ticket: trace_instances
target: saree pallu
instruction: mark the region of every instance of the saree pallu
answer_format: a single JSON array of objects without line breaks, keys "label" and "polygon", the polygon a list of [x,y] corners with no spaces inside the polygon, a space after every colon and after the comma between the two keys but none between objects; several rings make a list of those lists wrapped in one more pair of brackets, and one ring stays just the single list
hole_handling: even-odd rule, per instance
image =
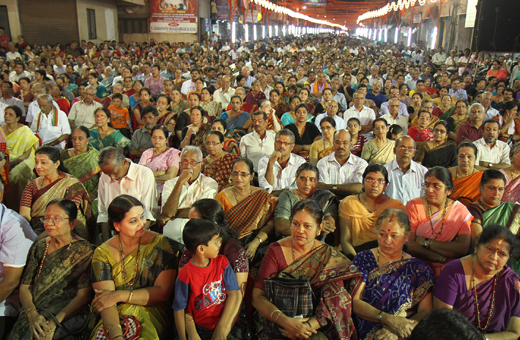
[{"label": "saree pallu", "polygon": [[465,123],[469,121],[469,117],[466,117],[463,119],[456,121],[455,120],[452,115],[452,117],[447,118],[446,120],[448,123],[448,131],[451,132],[457,133],[460,126]]},{"label": "saree pallu", "polygon": [[506,173],[503,169],[499,170],[503,173],[506,179],[506,183],[503,198],[502,196],[502,201],[505,202],[520,202],[520,176],[518,176],[515,180],[511,181]]},{"label": "saree pallu", "polygon": [[90,147],[86,152],[66,159],[63,155],[68,155],[68,151],[66,149],[62,154],[62,160],[64,164],[74,177],[78,178],[85,188],[88,193],[90,193],[97,189],[99,180],[98,174],[101,172],[98,162],[99,151],[94,148]]},{"label": "saree pallu", "polygon": [[283,272],[288,273],[297,278],[301,278],[305,276],[309,281],[313,290],[321,297],[317,306],[315,306],[315,316],[321,327],[319,331],[326,334],[329,339],[339,339],[343,340],[356,339],[356,330],[352,318],[352,296],[354,296],[362,283],[362,276],[356,266],[341,253],[334,248],[327,245],[323,245],[303,256],[287,267]]},{"label": "saree pallu", "polygon": [[31,213],[31,225],[38,235],[43,231],[43,225],[39,218],[44,216],[47,204],[54,199],[59,198],[66,198],[71,200],[77,205],[78,209],[77,221],[74,232],[84,239],[89,240],[92,235],[91,225],[92,207],[88,194],[81,182],[75,177],[68,174],[61,174],[60,178],[42,189],[37,190],[32,196]]},{"label": "saree pallu", "polygon": [[[416,307],[426,294],[432,291],[434,286],[434,277],[433,273],[427,264],[420,260],[415,258],[405,259],[387,264],[379,267],[372,251],[368,250],[357,254],[353,261],[363,276],[366,284],[363,294],[363,300],[373,307],[391,315],[409,317],[414,315],[406,315],[406,312]],[[363,339],[372,340],[376,339],[375,333],[384,326],[380,323],[371,322],[355,315],[354,321],[358,334],[358,339]]]},{"label": "saree pallu", "polygon": [[237,154],[239,157],[240,155],[240,150],[238,144],[235,139],[231,138],[231,139],[226,140],[223,145],[224,151],[229,152],[227,153]]},{"label": "saree pallu", "polygon": [[[79,290],[91,287],[90,274],[90,266],[93,255],[93,247],[88,241],[82,240],[73,242],[68,246],[63,247],[50,254],[44,255],[46,247],[46,237],[33,245],[29,253],[28,262],[25,269],[21,284],[30,285],[34,305],[43,316],[47,313],[57,314],[75,298]],[[29,328],[29,323],[23,310],[20,313],[9,339],[15,340],[32,338]],[[62,324],[70,330],[78,330],[85,320],[84,313],[66,321]],[[45,257],[40,275],[38,274],[41,261]],[[59,328],[55,335],[59,335]]]},{"label": "saree pallu", "polygon": [[[135,290],[154,286],[155,280],[163,271],[172,269],[177,270],[178,260],[184,248],[181,244],[162,235],[157,234],[142,242],[140,249],[140,254],[138,266],[138,271],[133,288]],[[155,304],[151,306],[140,306],[131,304],[121,303],[116,307],[120,318],[129,315],[134,315],[141,324],[141,334],[140,339],[152,340],[171,339],[170,328],[173,323],[171,305],[167,302]],[[121,261],[116,260],[105,242],[95,250],[92,262],[92,282],[114,281],[115,290],[131,290],[127,283],[133,280],[137,257],[137,248],[124,258],[125,277],[123,277]],[[90,339],[95,340],[95,335],[98,328],[103,326],[103,321],[99,313],[91,308],[91,316],[89,324],[90,334]]]},{"label": "saree pallu", "polygon": [[439,120],[446,120],[452,116],[455,109],[455,107],[452,107],[444,113],[438,116]]},{"label": "saree pallu", "polygon": [[[205,146],[205,141],[207,134],[211,131],[211,127],[210,124],[203,124],[197,133],[191,137],[190,144],[191,145],[199,147],[203,153],[204,157],[205,155],[206,157],[207,153]],[[187,128],[189,129],[189,125]]]},{"label": "saree pallu", "polygon": [[90,129],[90,135],[91,139],[88,145],[100,151],[104,148],[110,146],[115,147],[121,150],[124,149],[130,145],[131,141],[127,138],[118,130],[116,130],[109,135],[104,138],[101,138],[97,129]]},{"label": "saree pallu", "polygon": [[451,199],[459,201],[464,204],[467,205],[476,201],[481,198],[479,187],[483,172],[479,172],[456,180],[452,175],[454,187],[450,196]]},{"label": "saree pallu", "polygon": [[172,113],[179,114],[183,112],[189,108],[189,104],[184,100],[181,100],[178,104],[173,105],[173,101],[170,105],[170,108]]},{"label": "saree pallu", "polygon": [[220,115],[220,118],[225,120],[227,124],[227,132],[226,136],[230,136],[233,132],[235,130],[239,130],[243,128],[243,127],[247,122],[250,118],[250,114],[247,112],[243,112],[238,115],[234,117],[229,117],[226,111]]},{"label": "saree pallu", "polygon": [[452,141],[448,141],[444,143],[431,149],[428,143],[423,143],[419,148],[415,157],[415,162],[421,162],[423,166],[430,168],[436,166],[442,166],[448,168],[457,165],[457,153],[456,151],[457,147]]},{"label": "saree pallu", "polygon": [[173,112],[168,112],[165,114],[157,120],[157,125],[162,125],[167,127],[171,120],[175,125],[178,117],[178,114]]},{"label": "saree pallu", "polygon": [[218,190],[219,192],[228,186],[231,175],[232,168],[235,161],[239,156],[236,154],[227,153],[222,157],[212,163],[208,163],[207,158],[204,158],[202,165],[202,173],[207,176],[213,178],[218,184]]},{"label": "saree pallu", "polygon": [[369,164],[373,164],[377,163],[381,164],[385,164],[393,160],[395,157],[394,149],[395,145],[395,141],[391,140],[387,140],[387,144],[379,150],[374,143],[373,139],[364,145],[363,150],[361,154],[361,157],[366,160]]},{"label": "saree pallu", "polygon": [[201,106],[207,113],[210,118],[210,122],[219,117],[222,111],[221,104],[220,102],[215,101],[211,101],[207,104]]}]

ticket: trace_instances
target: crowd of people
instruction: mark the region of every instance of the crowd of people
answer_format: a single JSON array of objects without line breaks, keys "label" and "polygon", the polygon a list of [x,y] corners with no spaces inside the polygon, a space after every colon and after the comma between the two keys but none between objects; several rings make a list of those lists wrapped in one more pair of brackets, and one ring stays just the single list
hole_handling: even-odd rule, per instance
[{"label": "crowd of people", "polygon": [[[517,339],[520,335],[520,264],[517,244],[520,237],[520,133],[520,56],[515,60],[509,55],[472,55],[470,51],[427,50],[419,44],[412,51],[396,45],[378,44],[347,36],[323,35],[285,38],[229,45],[220,42],[176,43],[151,41],[147,43],[87,42],[41,46],[29,44],[20,36],[17,45],[4,41],[0,27],[1,90],[0,127],[0,339],[74,339],[240,339],[422,339],[431,322],[457,328],[461,339]],[[272,288],[274,277],[304,280],[314,295],[296,308],[293,299],[275,299],[282,292]]]}]

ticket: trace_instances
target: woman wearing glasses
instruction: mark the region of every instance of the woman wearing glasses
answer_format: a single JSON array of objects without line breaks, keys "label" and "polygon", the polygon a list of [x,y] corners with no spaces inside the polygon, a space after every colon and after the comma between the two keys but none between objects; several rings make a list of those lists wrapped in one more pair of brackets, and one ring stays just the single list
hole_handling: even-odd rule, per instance
[{"label": "woman wearing glasses", "polygon": [[367,167],[363,174],[363,193],[346,197],[339,206],[340,241],[342,246],[342,250],[344,254],[352,258],[360,251],[370,249],[376,247],[377,232],[375,226],[377,220],[383,211],[387,209],[404,209],[404,205],[399,201],[388,196],[384,192],[388,185],[388,173],[385,167],[379,164],[372,164]]},{"label": "woman wearing glasses", "polygon": [[443,120],[436,122],[433,131],[433,140],[421,144],[415,157],[415,161],[429,168],[436,166],[452,167],[457,165],[457,147],[453,142],[448,139],[448,123]]},{"label": "woman wearing glasses", "polygon": [[[233,186],[223,189],[214,199],[221,203],[224,209],[229,228],[235,232],[239,241],[244,245],[249,259],[253,261],[253,264],[261,262],[261,255],[254,256],[261,244],[268,245],[267,239],[272,235],[274,227],[273,220],[273,212],[277,202],[277,199],[266,191],[260,188],[252,186],[253,172],[253,163],[247,158],[237,158],[233,164],[230,178]],[[262,247],[264,254],[266,247]],[[259,261],[254,261],[254,257]]]},{"label": "woman wearing glasses", "polygon": [[414,256],[423,260],[429,264],[437,277],[448,261],[467,255],[471,242],[471,225],[473,217],[466,207],[461,203],[448,198],[453,189],[453,181],[450,173],[446,168],[438,166],[431,169],[424,176],[425,195],[411,200],[407,204],[405,210],[410,219],[411,231],[408,242],[407,252]]},{"label": "woman wearing glasses", "polygon": [[238,157],[238,155],[224,151],[223,144],[224,146],[224,137],[222,133],[218,131],[210,131],[207,136],[205,143],[208,154],[204,159],[202,165],[202,173],[207,176],[213,178],[218,184],[218,190],[220,191],[226,187],[229,183],[230,176],[232,171],[232,167],[235,161]]}]

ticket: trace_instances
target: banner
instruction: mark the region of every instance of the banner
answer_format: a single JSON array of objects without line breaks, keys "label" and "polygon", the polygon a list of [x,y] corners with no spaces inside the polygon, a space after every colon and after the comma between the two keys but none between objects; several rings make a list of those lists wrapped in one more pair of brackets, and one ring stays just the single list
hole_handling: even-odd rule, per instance
[{"label": "banner", "polygon": [[150,33],[197,33],[198,4],[198,0],[150,0]]}]

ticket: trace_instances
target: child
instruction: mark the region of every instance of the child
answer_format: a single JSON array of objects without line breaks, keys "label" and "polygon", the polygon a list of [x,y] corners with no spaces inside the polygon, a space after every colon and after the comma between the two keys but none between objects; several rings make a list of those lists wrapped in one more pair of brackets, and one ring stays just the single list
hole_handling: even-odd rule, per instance
[{"label": "child", "polygon": [[117,129],[126,137],[131,139],[130,126],[130,118],[129,114],[128,109],[122,107],[123,96],[119,93],[117,93],[112,96],[112,100],[111,104],[108,108],[110,111],[110,118],[113,129]]},{"label": "child", "polygon": [[364,145],[368,140],[366,136],[361,134],[361,124],[359,119],[355,117],[351,117],[347,122],[347,128],[350,133],[351,137],[351,148],[350,152],[356,156],[360,157]]},{"label": "child", "polygon": [[183,231],[183,239],[186,247],[192,255],[192,259],[179,272],[175,286],[175,299],[173,305],[175,322],[180,340],[187,339],[186,332],[189,338],[199,336],[202,340],[216,338],[226,338],[232,327],[239,308],[238,301],[239,287],[234,273],[227,258],[219,253],[221,241],[217,226],[211,221],[203,219],[192,219],[186,225]]}]

